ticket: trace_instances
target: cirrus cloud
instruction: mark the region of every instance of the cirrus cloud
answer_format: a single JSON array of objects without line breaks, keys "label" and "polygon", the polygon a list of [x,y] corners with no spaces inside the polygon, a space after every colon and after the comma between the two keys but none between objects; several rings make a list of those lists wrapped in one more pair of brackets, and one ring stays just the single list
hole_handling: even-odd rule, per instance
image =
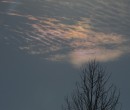
[{"label": "cirrus cloud", "polygon": [[8,13],[8,15],[14,16],[21,17],[30,21],[32,21],[25,24],[31,27],[31,29],[22,31],[17,29],[13,30],[15,32],[21,34],[21,37],[25,40],[24,45],[20,46],[20,49],[24,50],[31,54],[39,55],[48,60],[57,61],[67,61],[77,66],[87,62],[89,60],[95,58],[100,61],[109,61],[118,58],[129,51],[129,47],[127,44],[128,40],[125,36],[115,33],[109,33],[97,32],[92,30],[93,27],[90,25],[91,19],[80,17],[78,20],[74,18],[58,17],[50,17],[46,16],[42,17],[35,17],[31,15],[24,15],[17,13]]}]

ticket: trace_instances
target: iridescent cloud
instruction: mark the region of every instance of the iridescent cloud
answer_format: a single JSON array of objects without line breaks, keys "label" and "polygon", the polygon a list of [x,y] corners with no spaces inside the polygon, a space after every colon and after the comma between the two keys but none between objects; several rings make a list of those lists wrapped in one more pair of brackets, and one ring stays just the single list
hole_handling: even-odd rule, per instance
[{"label": "iridescent cloud", "polygon": [[[27,30],[20,34],[24,34],[25,36],[26,37],[22,36],[25,40],[26,41],[26,45],[21,46],[20,49],[24,50],[32,54],[34,54],[42,56],[46,59],[56,61],[67,61],[75,65],[80,65],[87,62],[89,60],[93,58],[95,58],[100,61],[108,61],[113,60],[128,52],[129,48],[126,44],[127,40],[124,36],[114,33],[109,33],[97,32],[92,30],[93,27],[89,24],[91,21],[91,19],[85,18],[80,17],[78,21],[73,18],[59,17],[50,18],[52,17],[42,17],[38,18],[31,15],[23,15],[16,13],[7,13],[12,16],[24,17],[29,20],[34,22],[26,24],[30,26],[31,26],[31,30]],[[13,30],[17,31],[18,34],[18,30]]]}]

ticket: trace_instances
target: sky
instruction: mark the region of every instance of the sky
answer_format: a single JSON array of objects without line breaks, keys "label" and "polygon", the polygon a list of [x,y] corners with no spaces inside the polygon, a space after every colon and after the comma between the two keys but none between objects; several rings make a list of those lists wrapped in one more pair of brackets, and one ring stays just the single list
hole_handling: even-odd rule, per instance
[{"label": "sky", "polygon": [[121,92],[121,96],[120,100],[122,103],[122,110],[128,110],[130,107],[130,85],[128,87],[130,75],[130,67],[129,69],[130,61],[130,14],[129,9],[130,1],[128,0],[66,0],[1,0],[0,3],[0,109],[5,110],[61,110],[61,105],[64,104],[64,97],[72,92],[75,86],[75,82],[79,79],[79,74],[81,73],[79,69],[81,65],[87,63],[90,59],[95,59],[100,62],[107,67],[107,71],[112,73],[111,81],[119,88]]}]

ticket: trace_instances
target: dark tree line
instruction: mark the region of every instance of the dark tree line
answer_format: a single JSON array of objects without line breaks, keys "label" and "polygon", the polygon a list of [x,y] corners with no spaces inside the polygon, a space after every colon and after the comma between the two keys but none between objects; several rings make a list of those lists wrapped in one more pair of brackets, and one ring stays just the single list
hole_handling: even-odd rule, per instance
[{"label": "dark tree line", "polygon": [[82,67],[82,73],[84,74],[81,74],[81,82],[77,83],[76,84],[76,89],[72,92],[71,96],[66,98],[65,101],[65,105],[63,106],[63,110],[114,110],[118,109],[119,102],[119,98],[120,94],[116,87],[112,84],[109,83],[110,74],[107,74],[103,66],[98,63],[95,61],[90,61],[88,64]]}]

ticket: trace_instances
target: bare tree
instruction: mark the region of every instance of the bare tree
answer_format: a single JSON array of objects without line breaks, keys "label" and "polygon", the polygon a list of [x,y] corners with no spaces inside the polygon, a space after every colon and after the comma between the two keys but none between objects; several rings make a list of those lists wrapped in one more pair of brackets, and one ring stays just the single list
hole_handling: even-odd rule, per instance
[{"label": "bare tree", "polygon": [[95,61],[90,61],[87,65],[83,66],[82,70],[81,81],[80,83],[76,83],[76,89],[72,92],[71,96],[66,98],[65,101],[65,105],[63,106],[63,110],[116,110],[118,107],[119,102],[119,98],[120,94],[116,87],[112,84],[108,83],[110,76],[110,74],[107,74],[104,68],[98,63],[94,60]]}]

